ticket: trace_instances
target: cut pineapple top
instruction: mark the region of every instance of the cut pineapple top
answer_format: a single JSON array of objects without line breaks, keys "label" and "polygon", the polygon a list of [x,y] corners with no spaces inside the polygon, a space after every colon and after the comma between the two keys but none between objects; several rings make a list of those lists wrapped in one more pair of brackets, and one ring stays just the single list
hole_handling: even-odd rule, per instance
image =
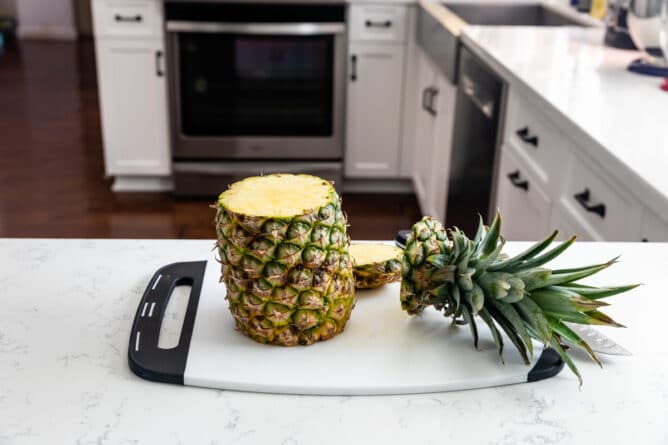
[{"label": "cut pineapple top", "polygon": [[267,176],[250,177],[234,184],[219,196],[219,203],[231,211],[242,215],[270,217],[287,217],[304,214],[327,204],[332,201],[332,197],[335,192],[333,185],[324,179],[309,175],[272,174]]},{"label": "cut pineapple top", "polygon": [[351,243],[349,250],[356,266],[360,266],[364,265],[384,262],[393,259],[399,259],[402,257],[403,251],[395,246],[378,243]]}]

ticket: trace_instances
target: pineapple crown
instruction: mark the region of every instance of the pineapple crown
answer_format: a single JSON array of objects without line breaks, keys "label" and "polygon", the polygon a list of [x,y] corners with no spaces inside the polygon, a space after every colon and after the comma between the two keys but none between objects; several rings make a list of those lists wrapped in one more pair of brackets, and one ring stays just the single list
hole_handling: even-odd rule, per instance
[{"label": "pineapple crown", "polygon": [[575,240],[575,236],[546,251],[557,237],[558,231],[511,258],[501,252],[506,242],[500,234],[501,217],[497,214],[491,226],[485,227],[481,218],[476,234],[472,240],[457,228],[446,231],[438,220],[427,216],[414,225],[406,243],[402,276],[401,300],[403,309],[413,316],[419,314],[429,305],[451,317],[455,323],[469,325],[477,349],[478,333],[476,314],[489,327],[501,357],[504,345],[499,328],[504,331],[528,365],[533,354],[532,338],[554,348],[581,382],[581,377],[575,365],[565,351],[564,343],[582,346],[596,363],[601,364],[589,345],[567,326],[566,322],[623,327],[598,309],[608,305],[600,299],[634,289],[637,285],[610,287],[595,287],[576,283],[581,279],[592,275],[614,264],[617,258],[604,263],[583,267],[553,270],[541,267],[564,252]]}]

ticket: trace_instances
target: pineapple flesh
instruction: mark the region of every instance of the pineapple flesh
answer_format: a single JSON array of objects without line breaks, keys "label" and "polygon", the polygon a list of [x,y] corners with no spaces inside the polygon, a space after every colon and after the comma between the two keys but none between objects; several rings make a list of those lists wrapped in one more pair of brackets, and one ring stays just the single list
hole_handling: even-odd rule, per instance
[{"label": "pineapple flesh", "polygon": [[379,243],[362,243],[352,242],[350,246],[350,254],[353,259],[354,265],[355,287],[360,289],[371,288],[376,288],[385,284],[401,281],[401,263],[403,255],[403,250],[395,246]]},{"label": "pineapple flesh", "polygon": [[574,242],[574,237],[544,252],[557,237],[557,231],[511,259],[501,253],[505,241],[500,235],[501,218],[498,214],[489,229],[481,223],[473,241],[457,228],[446,231],[439,221],[426,216],[414,225],[406,243],[400,296],[402,308],[411,315],[420,315],[428,305],[452,318],[456,324],[469,324],[476,349],[478,341],[478,323],[481,319],[491,330],[499,355],[503,352],[504,342],[500,332],[504,331],[528,365],[533,351],[532,338],[553,348],[582,383],[580,373],[565,349],[565,344],[576,345],[583,348],[596,363],[600,362],[588,344],[564,323],[567,322],[622,327],[599,309],[607,304],[600,299],[627,291],[637,286],[595,287],[576,283],[580,279],[593,275],[614,263],[616,259],[600,264],[570,269],[552,270],[540,266],[558,256]]},{"label": "pineapple flesh", "polygon": [[221,281],[226,284],[229,308],[236,322],[237,329],[257,342],[287,346],[306,345],[331,338],[343,330],[354,306],[354,288],[353,265],[348,249],[350,242],[346,232],[346,218],[341,208],[340,199],[331,183],[315,176],[305,175],[274,174],[266,176],[250,177],[233,184],[219,196],[215,221],[217,236],[217,246],[222,268]]}]

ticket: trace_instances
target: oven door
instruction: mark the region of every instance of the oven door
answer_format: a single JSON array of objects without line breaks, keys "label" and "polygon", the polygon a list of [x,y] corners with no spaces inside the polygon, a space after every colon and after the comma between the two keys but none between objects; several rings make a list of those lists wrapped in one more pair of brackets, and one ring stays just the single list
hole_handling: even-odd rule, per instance
[{"label": "oven door", "polygon": [[170,102],[174,158],[179,159],[323,159],[336,160],[342,157],[343,134],[344,42],[345,25],[341,23],[261,23],[253,24],[168,21],[170,68]]}]

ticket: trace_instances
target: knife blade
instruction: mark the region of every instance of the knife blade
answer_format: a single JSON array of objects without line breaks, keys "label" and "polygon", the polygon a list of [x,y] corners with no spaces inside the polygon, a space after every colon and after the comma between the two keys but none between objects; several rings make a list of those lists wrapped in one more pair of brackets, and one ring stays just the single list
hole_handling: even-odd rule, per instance
[{"label": "knife blade", "polygon": [[615,342],[615,341],[601,333],[597,330],[589,326],[566,322],[565,324],[574,331],[586,342],[587,342],[593,351],[601,354],[629,356],[633,354],[625,348]]}]

